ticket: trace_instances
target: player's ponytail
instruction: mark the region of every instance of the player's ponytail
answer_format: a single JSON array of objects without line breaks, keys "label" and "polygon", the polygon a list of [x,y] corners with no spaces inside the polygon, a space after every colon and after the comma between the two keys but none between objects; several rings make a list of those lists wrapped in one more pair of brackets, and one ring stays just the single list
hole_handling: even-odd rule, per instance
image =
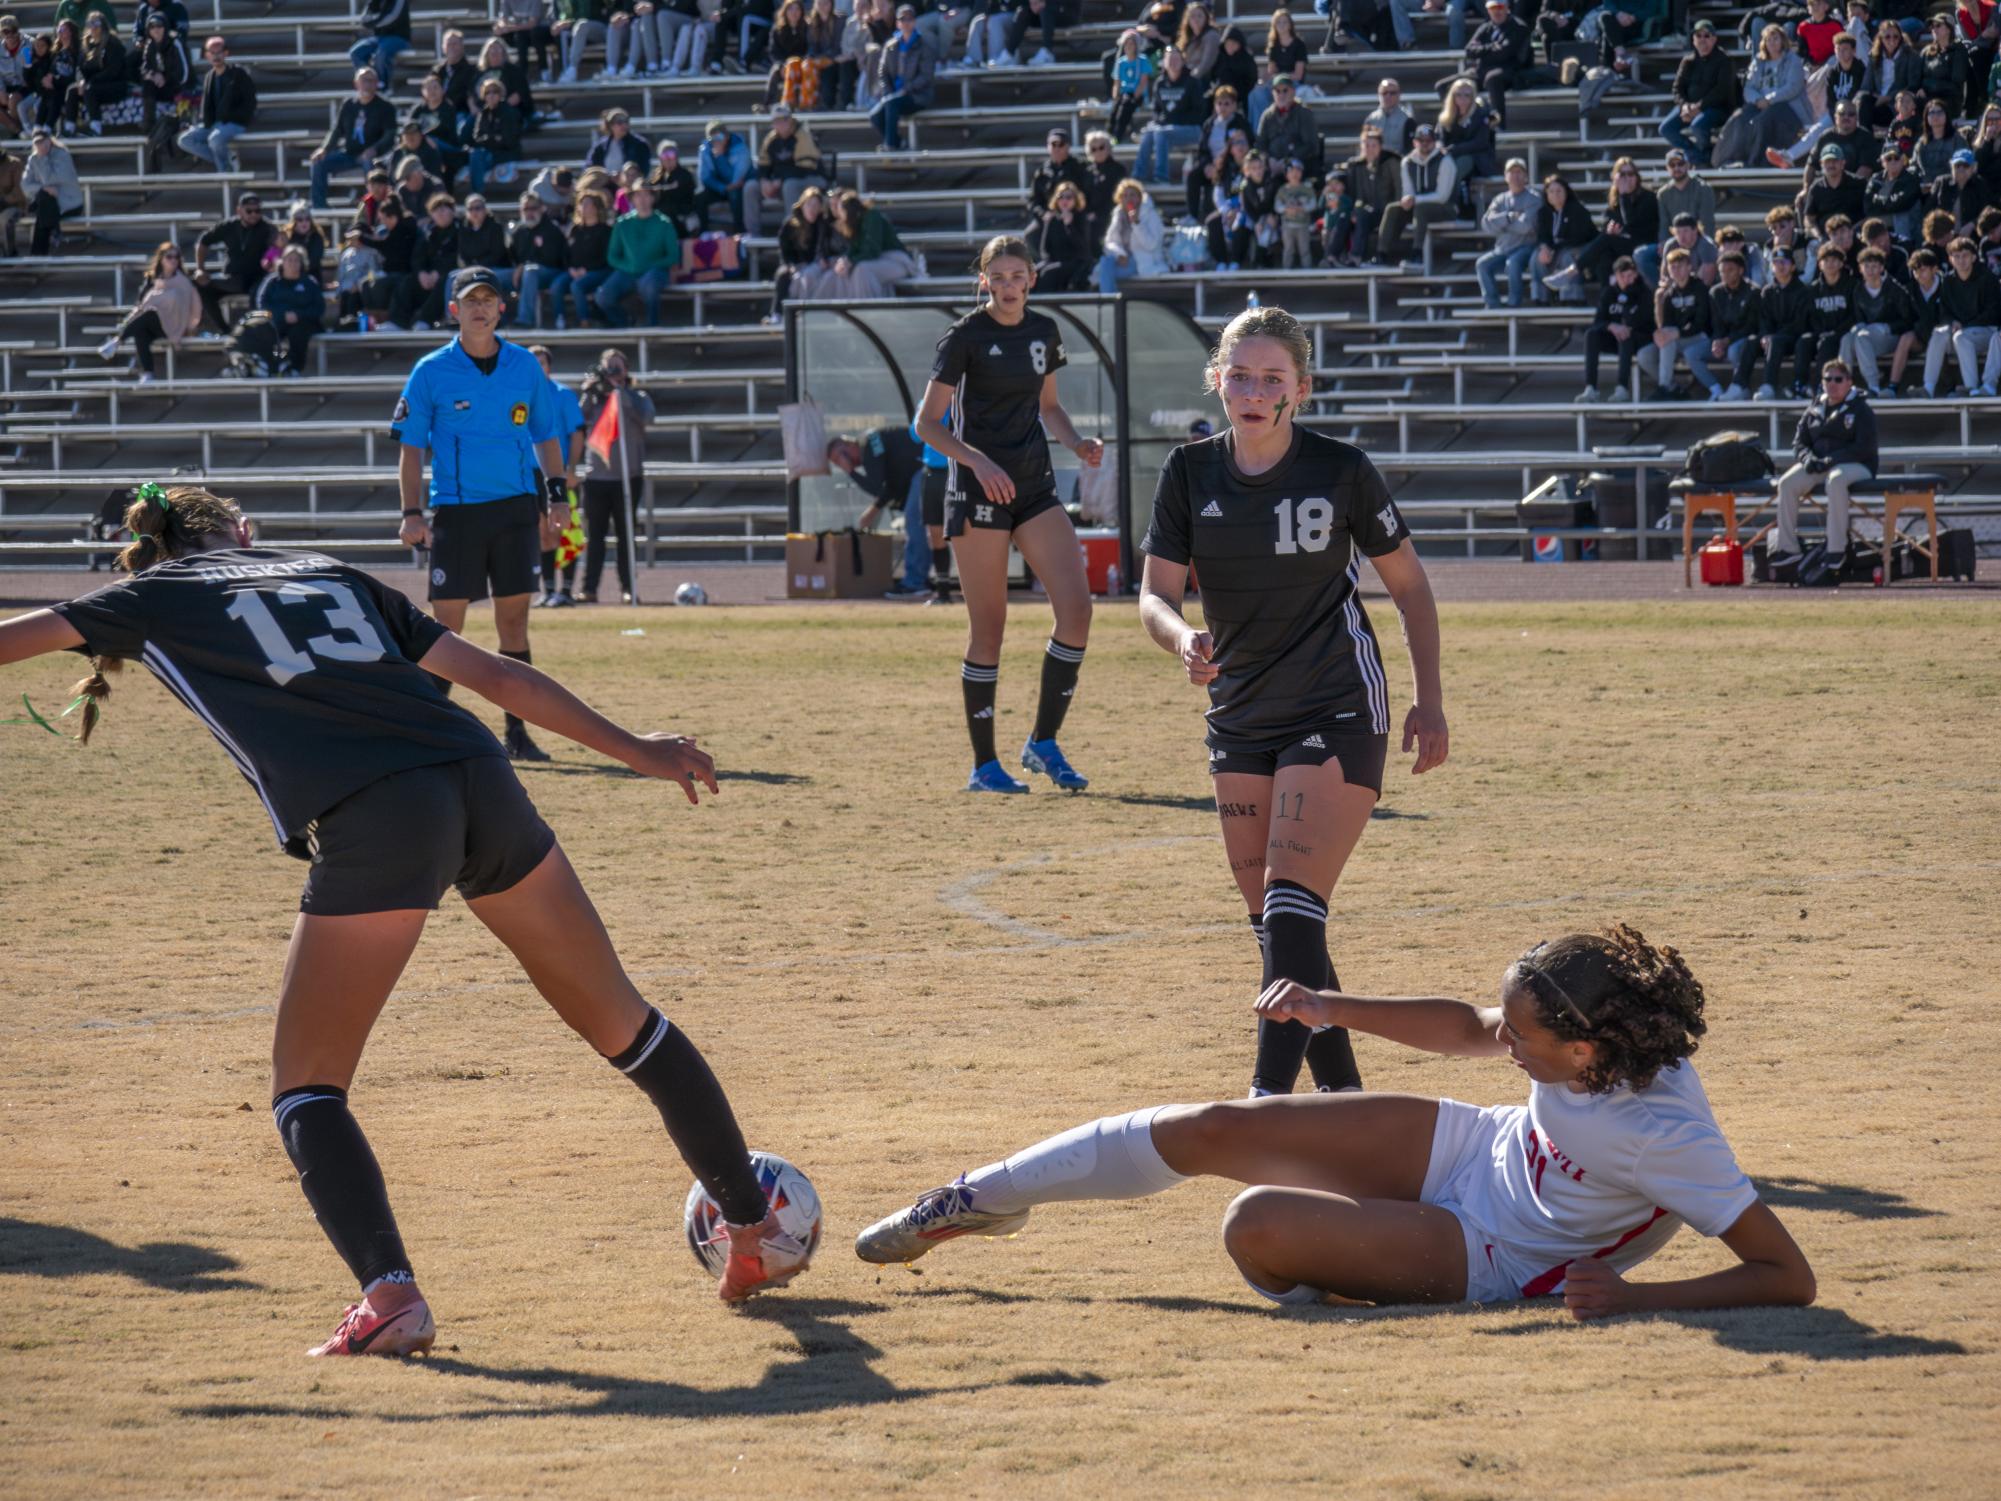
[{"label": "player's ponytail", "polygon": [[234,534],[244,519],[236,503],[202,487],[185,485],[168,487],[150,483],[139,486],[122,522],[135,539],[114,559],[117,567],[128,572],[138,572],[191,551],[205,536]]},{"label": "player's ponytail", "polygon": [[91,660],[93,672],[73,686],[71,693],[75,705],[80,705],[81,711],[79,729],[76,738],[80,743],[87,744],[101,717],[101,705],[111,694],[111,684],[107,675],[122,668],[124,660],[113,657],[93,656]]},{"label": "player's ponytail", "polygon": [[1578,1078],[1590,1093],[1605,1093],[1622,1083],[1643,1090],[1660,1071],[1694,1054],[1706,1030],[1704,989],[1675,948],[1650,944],[1638,930],[1621,922],[1597,934],[1570,934],[1535,946],[1509,967],[1503,986],[1526,991],[1534,1000],[1540,1022],[1563,1040],[1591,1042],[1595,1060]]}]

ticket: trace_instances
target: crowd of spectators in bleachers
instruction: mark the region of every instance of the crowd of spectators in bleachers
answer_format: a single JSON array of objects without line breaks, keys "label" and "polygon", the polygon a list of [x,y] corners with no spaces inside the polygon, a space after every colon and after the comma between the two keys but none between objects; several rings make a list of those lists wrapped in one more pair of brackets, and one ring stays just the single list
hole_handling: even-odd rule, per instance
[{"label": "crowd of spectators in bleachers", "polygon": [[[1993,395],[2001,360],[2001,79],[1994,3],[1970,0],[1928,22],[1908,0],[1774,1],[1744,16],[1736,58],[1707,19],[1695,24],[1671,81],[1660,172],[1621,155],[1602,188],[1531,176],[1509,145],[1511,92],[1566,80],[1586,103],[1634,77],[1636,47],[1665,26],[1666,0],[1486,0],[1389,0],[1317,0],[1322,47],[1411,47],[1415,15],[1443,9],[1457,67],[1401,81],[1390,63],[1356,136],[1334,130],[1313,77],[1316,47],[1285,8],[1253,31],[1219,22],[1203,0],[1150,0],[1101,57],[1104,125],[1080,144],[1055,128],[1022,207],[1046,289],[1106,291],[1179,268],[1296,269],[1418,263],[1435,231],[1452,226],[1485,237],[1475,270],[1488,308],[1570,300],[1596,307],[1587,340],[1592,400],[1600,357],[1616,356],[1618,396],[1674,396],[1683,365],[1699,391],[1726,396],[1810,388],[1819,360],[1845,355],[1873,393],[1961,388]],[[923,268],[884,210],[847,188],[802,115],[827,110],[865,113],[888,150],[954,73],[1051,62],[1079,8],[1070,0],[500,0],[488,36],[444,32],[430,67],[397,69],[412,42],[409,0],[367,0],[351,51],[353,90],[307,158],[308,191],[278,228],[251,193],[189,253],[194,304],[174,285],[178,260],[156,255],[126,328],[146,372],[153,343],[187,336],[189,307],[223,333],[243,299],[278,326],[278,362],[295,369],[320,328],[424,328],[446,320],[443,289],[459,266],[490,266],[515,289],[517,325],[556,327],[660,321],[663,293],[701,244],[702,267],[733,271],[741,234],[776,236],[772,318],[785,300],[887,296]],[[41,35],[0,16],[0,123],[29,138],[24,154],[0,153],[0,208],[10,253],[50,254],[84,199],[68,138],[130,126],[144,132],[153,169],[232,170],[258,111],[258,82],[219,35],[195,44],[182,0],[64,0]],[[757,142],[717,120],[684,162],[679,142],[648,139],[614,106],[580,160],[552,163],[536,146],[539,85],[731,71],[763,77]],[[1705,170],[1743,164],[1800,171],[1799,193],[1750,235],[1722,226]]]}]

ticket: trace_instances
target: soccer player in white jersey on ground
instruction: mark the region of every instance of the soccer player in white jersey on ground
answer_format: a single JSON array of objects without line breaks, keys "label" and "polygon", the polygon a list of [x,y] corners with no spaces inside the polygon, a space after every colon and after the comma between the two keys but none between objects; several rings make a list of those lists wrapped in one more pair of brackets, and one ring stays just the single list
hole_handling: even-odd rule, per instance
[{"label": "soccer player in white jersey on ground", "polygon": [[[1226,327],[1205,374],[1229,421],[1223,434],[1176,448],[1163,467],[1144,550],[1141,619],[1152,640],[1181,659],[1190,681],[1209,690],[1207,747],[1225,852],[1264,957],[1262,988],[1283,977],[1316,988],[1340,989],[1325,941],[1329,898],[1381,795],[1390,721],[1388,686],[1377,641],[1358,594],[1362,554],[1367,554],[1402,617],[1412,663],[1413,701],[1402,723],[1402,749],[1417,750],[1412,772],[1424,773],[1447,760],[1448,733],[1441,703],[1439,625],[1430,586],[1405,524],[1379,472],[1359,448],[1299,427],[1297,413],[1311,397],[1310,342],[1298,320],[1279,308],[1245,311]],[[1348,1035],[1336,1026],[1314,1033],[1288,1020],[1260,1020],[1251,1095],[1291,1093],[1304,1057],[1319,1090],[1361,1087]],[[1181,613],[1191,566],[1200,580],[1205,629],[1197,630]]]},{"label": "soccer player in white jersey on ground", "polygon": [[89,651],[95,671],[79,688],[86,740],[109,687],[104,670],[136,659],[205,724],[263,802],[284,852],[310,862],[282,981],[273,1049],[273,1118],[316,1218],[363,1292],[315,1355],[406,1354],[430,1349],[436,1330],[390,1207],[383,1175],[347,1099],[369,1033],[445,890],[455,887],[565,1022],[654,1101],[678,1150],[725,1212],[732,1244],[718,1294],[736,1303],[770,1283],[759,1247],[780,1232],[725,1094],[695,1045],[647,1003],[625,974],[594,906],[490,731],[438,685],[456,682],[510,712],[696,795],[697,782],[715,792],[713,761],[685,737],[634,734],[602,717],[534,667],[473,645],[364,572],[318,554],[252,548],[236,504],[200,488],[145,486],[124,520],[136,539],[117,559],[134,576],[76,600],[0,622],[0,666],[64,649]]},{"label": "soccer player in white jersey on ground", "polygon": [[951,461],[946,523],[969,616],[968,648],[962,667],[963,698],[975,764],[966,790],[1021,794],[1029,789],[999,764],[994,725],[1000,655],[1006,625],[1008,552],[1011,542],[1045,587],[1055,619],[1044,657],[1035,723],[1021,754],[1021,765],[1069,791],[1088,786],[1055,741],[1076,689],[1093,608],[1076,532],[1057,494],[1048,442],[1054,437],[1090,468],[1103,462],[1103,442],[1079,436],[1058,395],[1058,374],[1066,359],[1056,321],[1027,307],[1036,272],[1025,242],[1002,235],[987,242],[977,262],[985,305],[954,324],[943,337],[916,423],[918,437]]},{"label": "soccer player in white jersey on ground", "polygon": [[[1626,925],[1536,945],[1505,970],[1495,1005],[1429,998],[1371,999],[1276,982],[1257,1003],[1261,1014],[1368,1031],[1418,1049],[1452,1056],[1509,1058],[1529,1079],[1526,1105],[1478,1107],[1448,1099],[1345,1093],[1144,1109],[1091,1122],[976,1170],[861,1233],[857,1254],[875,1263],[911,1262],[946,1238],[1013,1234],[1036,1206],[1068,1200],[1142,1198],[1200,1174],[1251,1184],[1226,1211],[1223,1244],[1252,1289],[1277,1302],[1488,1303],[1558,1295],[1578,1320],[1631,1312],[1811,1303],[1816,1281],[1801,1249],[1743,1172],[1716,1121],[1690,1058],[1704,1032],[1704,992],[1674,948],[1656,948]],[[1625,1275],[1663,1246],[1683,1223],[1724,1242],[1738,1263],[1695,1278],[1629,1282]]]}]

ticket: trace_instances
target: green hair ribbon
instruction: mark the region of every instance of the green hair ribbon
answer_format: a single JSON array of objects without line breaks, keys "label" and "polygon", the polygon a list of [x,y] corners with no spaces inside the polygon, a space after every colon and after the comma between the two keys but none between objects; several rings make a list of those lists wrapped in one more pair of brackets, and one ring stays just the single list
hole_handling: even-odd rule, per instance
[{"label": "green hair ribbon", "polygon": [[157,503],[163,512],[171,512],[171,505],[167,497],[165,488],[157,482],[147,482],[136,488],[135,498],[142,503]]}]

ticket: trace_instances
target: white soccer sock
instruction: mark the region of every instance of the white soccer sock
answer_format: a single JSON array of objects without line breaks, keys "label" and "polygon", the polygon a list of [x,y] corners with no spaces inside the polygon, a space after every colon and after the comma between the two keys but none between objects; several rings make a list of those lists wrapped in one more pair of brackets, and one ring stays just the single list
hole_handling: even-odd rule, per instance
[{"label": "white soccer sock", "polygon": [[966,1176],[967,1185],[976,1191],[975,1206],[985,1212],[1010,1213],[1048,1202],[1145,1197],[1168,1189],[1186,1178],[1167,1165],[1152,1142],[1151,1121],[1165,1106],[1156,1106],[1087,1123],[1028,1147],[1006,1159],[975,1170]]}]

